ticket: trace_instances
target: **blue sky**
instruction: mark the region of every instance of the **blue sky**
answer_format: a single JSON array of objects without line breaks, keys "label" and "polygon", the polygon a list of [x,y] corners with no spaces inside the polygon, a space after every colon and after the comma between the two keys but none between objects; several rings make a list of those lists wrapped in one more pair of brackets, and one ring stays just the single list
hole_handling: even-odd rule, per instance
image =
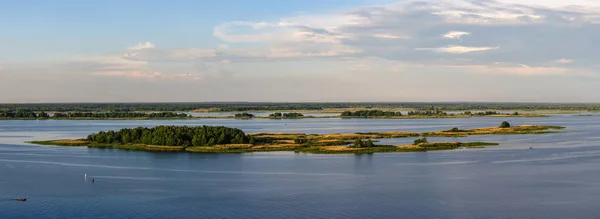
[{"label": "blue sky", "polygon": [[358,6],[375,1],[361,0],[331,0],[325,1],[315,0],[293,1],[261,0],[255,1],[233,0],[205,1],[186,0],[164,1],[147,1],[137,0],[119,1],[115,0],[101,1],[64,1],[7,1],[1,3],[0,12],[5,19],[1,19],[2,32],[9,33],[0,35],[0,41],[11,42],[5,45],[9,48],[0,55],[1,60],[18,60],[42,58],[55,52],[49,50],[60,50],[65,54],[76,53],[100,54],[118,51],[132,42],[147,40],[158,43],[166,47],[213,47],[219,42],[212,35],[213,28],[221,23],[234,20],[246,20],[253,21],[272,20],[287,16],[311,12],[324,12]]},{"label": "blue sky", "polygon": [[169,1],[66,1],[0,1],[0,92],[13,94],[0,96],[0,102],[189,101],[525,101],[548,102],[600,102],[600,70],[600,15],[600,2],[592,0],[561,1],[557,0],[451,0],[445,1],[423,0],[329,0],[277,1],[273,0]]}]

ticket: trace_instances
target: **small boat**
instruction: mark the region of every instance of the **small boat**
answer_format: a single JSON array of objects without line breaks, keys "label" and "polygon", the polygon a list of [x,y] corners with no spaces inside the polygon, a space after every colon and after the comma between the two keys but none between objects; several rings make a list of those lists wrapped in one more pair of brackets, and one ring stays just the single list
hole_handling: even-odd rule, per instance
[{"label": "small boat", "polygon": [[529,149],[533,149],[533,147],[529,147]]},{"label": "small boat", "polygon": [[18,201],[26,201],[27,199],[22,197],[20,198],[15,199]]}]

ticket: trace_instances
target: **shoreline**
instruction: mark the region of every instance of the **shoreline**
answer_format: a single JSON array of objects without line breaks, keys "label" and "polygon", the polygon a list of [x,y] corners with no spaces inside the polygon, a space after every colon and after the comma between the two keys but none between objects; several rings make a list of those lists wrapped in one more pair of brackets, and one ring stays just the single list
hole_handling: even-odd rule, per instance
[{"label": "shoreline", "polygon": [[[309,116],[286,118],[264,116],[246,117],[224,116],[203,116],[183,117],[161,118],[138,117],[130,118],[99,118],[87,117],[65,118],[0,118],[0,121],[30,120],[54,120],[56,121],[63,120],[67,121],[72,120],[79,120],[77,121],[86,120],[192,120],[215,119],[225,119],[248,120],[256,119],[287,120],[310,119],[387,119],[444,119],[467,118],[478,118],[482,117],[493,118],[543,118],[550,117],[549,115],[527,114],[523,114],[521,115],[451,115],[437,116],[439,115],[429,116],[377,116],[370,117],[350,116]],[[578,114],[573,116],[579,116]]]}]

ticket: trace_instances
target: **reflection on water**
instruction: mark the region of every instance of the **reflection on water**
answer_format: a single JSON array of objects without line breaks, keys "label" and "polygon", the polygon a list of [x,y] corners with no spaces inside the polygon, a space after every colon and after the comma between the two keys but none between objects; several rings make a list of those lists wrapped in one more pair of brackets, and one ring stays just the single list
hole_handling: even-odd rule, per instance
[{"label": "reflection on water", "polygon": [[[92,132],[141,126],[172,125],[221,125],[240,128],[247,132],[274,132],[341,133],[391,131],[433,131],[455,127],[466,128],[497,126],[504,118],[493,118],[413,120],[329,119],[275,120],[229,120],[225,119],[166,121],[0,121],[0,218],[233,218],[596,218],[596,204],[600,199],[600,177],[597,173],[600,165],[600,117],[584,117],[559,115],[548,118],[505,118],[512,124],[539,124],[568,126],[562,134],[503,136],[473,136],[459,139],[431,137],[429,141],[485,141],[502,143],[498,147],[419,153],[391,153],[364,155],[315,155],[286,152],[243,154],[210,154],[156,153],[74,147],[30,146],[23,141],[83,137]],[[413,138],[398,139],[381,139],[380,144],[412,144]],[[17,202],[9,199],[27,196],[28,202]],[[95,178],[95,184],[83,180],[84,174]]]}]

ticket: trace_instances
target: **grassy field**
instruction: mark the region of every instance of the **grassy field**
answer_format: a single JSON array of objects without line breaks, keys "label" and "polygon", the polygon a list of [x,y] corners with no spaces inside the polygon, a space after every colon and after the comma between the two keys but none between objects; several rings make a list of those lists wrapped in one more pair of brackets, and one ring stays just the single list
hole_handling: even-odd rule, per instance
[{"label": "grassy field", "polygon": [[493,127],[483,128],[478,128],[466,130],[455,131],[449,130],[445,130],[433,132],[426,132],[420,134],[423,136],[430,136],[453,137],[459,137],[471,135],[505,135],[528,134],[542,134],[555,133],[560,130],[565,129],[565,127],[557,126],[526,125],[517,126],[506,128]]}]

